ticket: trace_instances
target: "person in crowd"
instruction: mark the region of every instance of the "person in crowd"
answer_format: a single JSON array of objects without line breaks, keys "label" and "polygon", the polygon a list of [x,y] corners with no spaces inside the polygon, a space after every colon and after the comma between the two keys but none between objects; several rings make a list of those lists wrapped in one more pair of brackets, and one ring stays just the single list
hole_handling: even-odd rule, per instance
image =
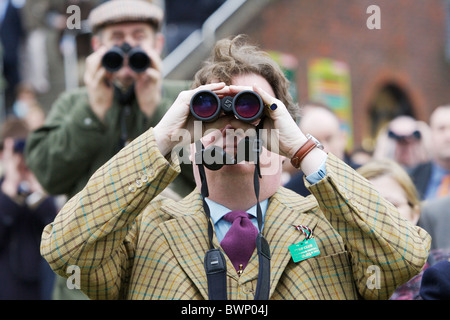
[{"label": "person in crowd", "polygon": [[23,84],[18,87],[17,97],[12,109],[14,115],[17,117],[25,120],[30,131],[33,131],[39,128],[44,124],[45,120],[45,113],[38,101],[35,90],[30,86]]},{"label": "person in crowd", "polygon": [[351,161],[354,165],[356,169],[357,168],[369,162],[373,159],[373,151],[371,151],[361,146],[359,146],[352,150],[350,156]]},{"label": "person in crowd", "polygon": [[[164,12],[157,6],[147,1],[133,0],[115,0],[105,2],[92,10],[88,21],[93,32],[92,45],[94,52],[86,59],[85,87],[63,93],[53,105],[44,125],[29,136],[26,147],[26,160],[28,165],[47,192],[54,195],[66,195],[69,199],[82,189],[92,174],[122,148],[150,127],[156,124],[176,97],[179,91],[189,87],[189,81],[176,81],[162,80],[161,70],[162,64],[160,56],[165,41],[160,31]],[[127,58],[116,72],[107,68],[103,62],[106,53],[113,49],[125,46],[132,49],[139,48],[149,57],[149,66],[143,65],[142,70],[132,69]],[[195,185],[191,170],[183,170],[183,174],[167,190],[176,197],[191,192]],[[66,284],[62,282],[61,287],[65,288]]]},{"label": "person in crowd", "polygon": [[421,213],[421,203],[416,189],[410,177],[405,169],[400,164],[393,160],[385,158],[386,159],[375,159],[358,168],[357,172],[370,181],[383,197],[395,206],[402,217],[415,225],[418,223]]},{"label": "person in crowd", "polygon": [[39,102],[47,112],[52,103],[66,90],[82,84],[82,73],[86,57],[91,53],[90,34],[84,26],[90,10],[103,0],[19,0],[25,3],[21,11],[27,33],[24,47],[23,76],[23,82],[31,86],[36,93]]},{"label": "person in crowd", "polygon": [[450,195],[441,198],[428,200],[423,203],[421,217],[418,224],[427,231],[432,237],[431,249],[434,250],[439,249],[450,250],[450,239],[448,231],[450,227]]},{"label": "person in crowd", "polygon": [[20,12],[20,7],[16,5],[14,1],[10,0],[4,0],[0,2],[0,44],[2,55],[2,66],[0,70],[2,70],[2,76],[6,82],[4,101],[5,107],[4,111],[5,115],[11,114],[11,109],[16,97],[16,91],[17,87],[22,81],[20,62],[23,41],[25,40],[26,33],[23,24],[23,19]]},{"label": "person in crowd", "polygon": [[[141,135],[95,172],[85,187],[65,205],[53,222],[46,227],[42,235],[41,253],[59,275],[69,278],[68,267],[74,265],[80,267],[80,289],[94,299],[284,299],[387,299],[397,287],[421,271],[426,261],[431,239],[425,231],[402,218],[395,207],[387,201],[363,178],[336,156],[325,153],[317,139],[302,132],[295,120],[298,109],[288,91],[289,84],[278,64],[243,35],[218,41],[211,56],[196,74],[191,90],[182,91],[159,123]],[[244,91],[253,91],[261,98],[264,116],[249,123],[238,119],[234,115],[224,114],[212,122],[202,121],[200,128],[189,110],[191,99],[202,90],[213,91],[218,97],[235,96]],[[191,144],[191,157],[195,157],[194,174],[198,188],[178,203],[159,195],[180,172],[179,158],[171,155],[173,148]],[[305,198],[281,186],[282,161],[287,160],[307,175],[307,185],[314,196]],[[253,160],[232,164],[218,161],[211,168],[205,160],[207,150],[222,150],[235,159],[239,159],[238,145],[256,136],[262,139],[252,150]],[[368,267],[378,266],[376,281]],[[186,139],[173,139],[183,132]],[[273,133],[278,139],[269,139]]]},{"label": "person in crowd", "polygon": [[419,165],[413,168],[409,172],[414,182],[422,200],[426,200],[430,199],[443,197],[450,194],[450,105],[443,105],[436,108],[431,114],[429,123],[431,130],[432,151],[431,153],[432,157],[430,161]]},{"label": "person in crowd", "polygon": [[421,297],[425,300],[450,300],[450,260],[445,260],[439,262],[435,265],[429,268],[424,272],[421,285],[420,292]]},{"label": "person in crowd", "polygon": [[391,120],[385,127],[381,129],[377,137],[377,141],[373,156],[376,159],[381,159],[388,158],[394,160],[405,168],[410,169],[420,164],[422,164],[430,160],[430,147],[431,143],[430,134],[430,128],[425,122],[419,121],[412,117],[407,115],[400,115]]},{"label": "person in crowd", "polygon": [[35,300],[50,299],[52,286],[55,275],[40,254],[40,241],[43,228],[55,218],[57,212],[53,198],[47,196],[30,170],[26,167],[23,154],[24,144],[29,132],[29,128],[24,120],[9,116],[3,123],[0,136],[1,142],[1,163],[3,171],[0,181],[0,294],[0,300],[30,299]]},{"label": "person in crowd", "polygon": [[[385,158],[373,160],[358,168],[357,172],[370,181],[383,197],[395,206],[402,217],[413,225],[417,225],[421,214],[421,203],[416,189],[410,177],[405,169],[400,164],[393,160]],[[398,287],[390,299],[395,300],[413,300],[420,299],[419,292],[422,274],[422,273],[414,277],[406,283]]]},{"label": "person in crowd", "polygon": [[[354,168],[357,167],[351,160],[346,151],[347,143],[347,133],[341,126],[339,118],[337,116],[331,109],[324,105],[316,102],[307,102],[302,109],[302,117],[300,123],[300,127],[303,132],[308,132],[322,143],[326,152],[330,152],[332,153]],[[291,178],[286,182],[284,186],[304,196],[311,194],[305,186],[303,179],[303,172],[296,170],[291,166],[289,162],[286,162],[284,166],[284,171],[291,172]]]},{"label": "person in crowd", "polygon": [[[428,259],[421,273],[399,287],[390,298],[393,300],[419,300],[423,298],[419,292],[421,285],[424,271],[438,262],[449,259],[450,253],[447,234],[443,231],[450,222],[446,219],[444,205],[444,199],[439,199],[429,202],[437,202],[431,207],[426,200],[425,204],[420,200],[417,190],[409,175],[402,165],[390,159],[375,159],[361,167],[356,171],[369,180],[380,193],[386,199],[396,206],[402,217],[411,223],[419,226],[429,233],[432,238],[432,243]],[[446,209],[450,203],[448,200]]]},{"label": "person in crowd", "polygon": [[[94,34],[92,44],[94,51],[87,59],[85,77],[86,87],[64,93],[54,104],[44,126],[30,135],[26,150],[27,164],[34,172],[45,189],[52,194],[64,194],[71,197],[82,188],[95,170],[108,160],[126,144],[157,122],[181,89],[188,87],[186,82],[172,81],[161,81],[161,60],[160,55],[164,42],[160,29],[164,13],[159,7],[145,1],[133,0],[107,1],[91,11],[89,21]],[[150,58],[151,64],[144,72],[137,73],[126,64],[116,72],[108,72],[101,62],[105,53],[114,46],[121,46],[126,43],[132,47],[141,47]],[[188,193],[193,189],[193,178],[180,176],[177,192]]]}]

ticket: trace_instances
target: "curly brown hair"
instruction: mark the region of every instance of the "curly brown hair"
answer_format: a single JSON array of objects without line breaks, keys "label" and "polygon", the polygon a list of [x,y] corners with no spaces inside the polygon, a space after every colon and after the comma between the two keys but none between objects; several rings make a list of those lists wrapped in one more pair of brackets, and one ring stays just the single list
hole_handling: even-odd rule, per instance
[{"label": "curly brown hair", "polygon": [[204,64],[202,68],[196,73],[191,87],[194,88],[215,81],[225,82],[229,86],[233,78],[239,75],[252,74],[256,74],[261,76],[266,79],[271,86],[274,92],[276,97],[284,103],[293,119],[298,121],[299,115],[299,106],[294,102],[289,90],[289,82],[278,64],[270,57],[268,53],[259,49],[259,47],[250,43],[247,35],[240,35],[233,37],[220,40],[217,42],[209,58]]}]

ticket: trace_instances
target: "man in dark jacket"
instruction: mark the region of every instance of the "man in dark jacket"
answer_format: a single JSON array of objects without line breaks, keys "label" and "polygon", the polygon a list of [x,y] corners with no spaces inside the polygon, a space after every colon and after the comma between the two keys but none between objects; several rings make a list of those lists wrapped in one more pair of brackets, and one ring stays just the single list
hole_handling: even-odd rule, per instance
[{"label": "man in dark jacket", "polygon": [[3,173],[0,182],[0,300],[13,299],[31,299],[35,300],[50,299],[53,281],[55,276],[41,256],[39,250],[41,235],[44,226],[53,220],[56,215],[56,208],[53,198],[47,197],[31,171],[24,165],[23,148],[28,132],[26,124],[23,120],[9,118],[3,123],[0,136],[1,150],[1,162]]},{"label": "man in dark jacket", "polygon": [[434,110],[430,118],[430,125],[432,137],[432,161],[418,165],[409,172],[415,184],[421,198],[427,200],[446,196],[450,194],[449,185],[450,187],[450,105],[440,106]]}]

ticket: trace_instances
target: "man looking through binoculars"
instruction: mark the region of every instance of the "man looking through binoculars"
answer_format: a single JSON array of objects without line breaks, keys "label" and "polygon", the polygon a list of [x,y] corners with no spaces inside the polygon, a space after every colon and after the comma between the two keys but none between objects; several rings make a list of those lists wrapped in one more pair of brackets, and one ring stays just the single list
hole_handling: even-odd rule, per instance
[{"label": "man looking through binoculars", "polygon": [[[431,239],[425,231],[400,218],[395,207],[382,198],[368,182],[335,156],[322,151],[319,142],[301,131],[293,119],[297,108],[288,91],[288,81],[276,63],[265,53],[249,43],[242,37],[218,41],[210,58],[196,74],[192,89],[182,92],[158,124],[144,133],[123,149],[92,176],[85,188],[69,201],[43,233],[40,251],[57,274],[68,277],[67,267],[76,264],[81,268],[81,289],[95,299],[359,299],[387,299],[398,286],[420,272],[426,261]],[[237,96],[241,92],[252,90],[262,99],[265,117],[247,123],[224,111],[212,122],[203,121],[204,132],[200,143],[206,148],[214,145],[232,153],[238,141],[222,144],[206,135],[209,130],[250,129],[262,126],[265,130],[278,131],[278,151],[265,141],[260,156],[279,166],[277,171],[267,175],[258,175],[257,164],[246,162],[208,169],[201,163],[194,165],[197,187],[191,194],[177,202],[158,195],[180,172],[178,158],[170,158],[170,153],[179,141],[173,138],[181,130],[193,131],[196,120],[190,108],[193,96],[203,90],[211,91],[220,98]],[[286,159],[304,172],[313,196],[305,198],[280,186],[281,162]],[[376,283],[372,286],[370,270],[375,266],[378,273]],[[199,143],[194,138],[186,144]],[[202,152],[202,148],[195,148],[195,153]]]},{"label": "man looking through binoculars", "polygon": [[[115,0],[103,3],[91,11],[89,21],[93,33],[92,40],[93,53],[87,58],[84,77],[85,87],[72,91],[63,93],[54,104],[44,126],[30,136],[27,148],[27,162],[47,191],[52,194],[65,194],[70,197],[81,189],[95,170],[108,160],[124,146],[151,126],[155,125],[175,99],[179,91],[188,88],[189,82],[162,80],[160,55],[164,45],[164,39],[160,30],[164,12],[159,7],[146,1],[130,0]],[[106,53],[114,47],[125,47],[133,49],[139,48],[142,54],[148,56],[149,64],[147,68],[138,72],[130,66],[128,55],[126,53],[122,66],[113,72],[107,70],[102,61]],[[193,187],[193,182],[180,181],[180,193],[189,193]]]},{"label": "man looking through binoculars", "polygon": [[[87,58],[86,65],[86,72],[84,78],[89,94],[89,99],[92,109],[100,120],[104,120],[106,112],[111,108],[114,92],[113,87],[115,86],[124,92],[133,86],[140,109],[147,117],[151,117],[161,98],[161,93],[162,79],[161,72],[162,62],[160,56],[164,44],[163,35],[158,32],[160,18],[156,13],[154,19],[159,22],[155,25],[139,22],[128,22],[110,25],[101,29],[92,39],[92,45],[95,52]],[[147,69],[139,73],[133,70],[127,60],[123,66],[116,72],[111,72],[106,69],[102,63],[102,59],[113,46],[122,46],[126,44],[132,48],[139,46],[150,58],[151,64]],[[95,10],[93,13],[95,18]]]}]

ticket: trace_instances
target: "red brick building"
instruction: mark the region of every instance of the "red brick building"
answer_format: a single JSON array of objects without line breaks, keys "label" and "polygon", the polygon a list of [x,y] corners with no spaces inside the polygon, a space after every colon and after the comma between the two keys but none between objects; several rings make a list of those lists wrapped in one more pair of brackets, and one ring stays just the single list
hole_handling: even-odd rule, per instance
[{"label": "red brick building", "polygon": [[[299,61],[295,71],[299,101],[308,100],[308,62],[315,58],[329,58],[346,63],[350,71],[351,101],[355,145],[363,143],[370,146],[370,137],[376,133],[377,127],[397,114],[411,114],[421,120],[427,121],[431,111],[440,104],[450,103],[450,70],[449,61],[446,55],[448,14],[449,6],[446,0],[317,0],[275,0],[269,2],[256,18],[251,19],[241,31],[247,33],[265,49],[279,51],[293,55]],[[373,12],[366,12],[370,5],[377,5],[380,9],[380,29],[369,29],[366,21],[372,17]]]}]

